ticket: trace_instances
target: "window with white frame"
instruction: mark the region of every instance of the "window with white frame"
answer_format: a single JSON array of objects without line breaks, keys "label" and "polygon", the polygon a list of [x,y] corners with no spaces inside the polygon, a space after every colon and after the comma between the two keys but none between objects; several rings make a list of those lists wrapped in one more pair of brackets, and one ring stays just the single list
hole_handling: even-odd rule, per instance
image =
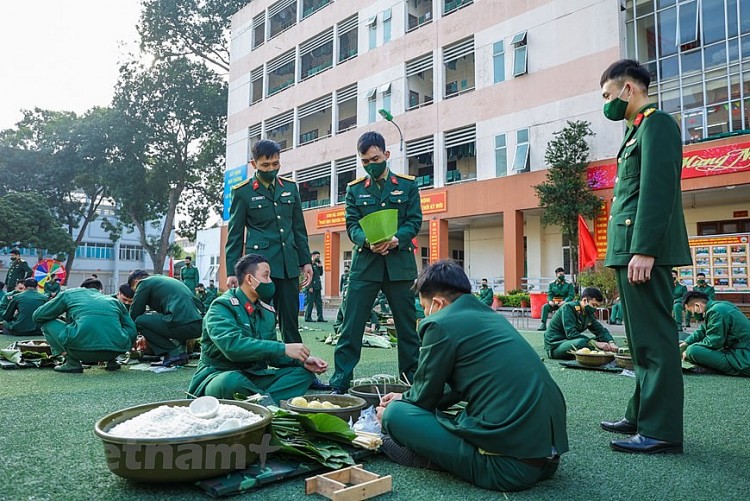
[{"label": "window with white frame", "polygon": [[338,186],[337,193],[337,203],[340,204],[345,202],[346,192],[348,183],[355,179],[356,175],[357,160],[355,156],[351,156],[343,159],[335,160],[335,166]]},{"label": "window with white frame", "polygon": [[293,148],[293,130],[294,114],[293,110],[290,110],[281,114],[268,119],[265,124],[266,136],[269,139],[278,143],[282,151]]},{"label": "window with white frame", "polygon": [[298,144],[301,145],[323,138],[331,136],[332,130],[332,95],[328,94],[327,96],[301,106],[298,108],[299,130],[300,135]]},{"label": "window with white frame", "polygon": [[358,16],[355,15],[337,24],[337,34],[339,42],[339,47],[338,62],[340,63],[350,59],[356,57],[358,52]]},{"label": "window with white frame", "polygon": [[407,31],[413,30],[432,21],[433,17],[433,0],[407,0]]},{"label": "window with white frame", "polygon": [[473,124],[469,126],[445,132],[444,137],[446,164],[446,184],[454,183],[469,180],[476,179],[476,125]]},{"label": "window with white frame", "polygon": [[336,98],[338,109],[338,115],[337,134],[350,129],[356,127],[357,123],[357,85],[356,83],[345,88],[338,90],[336,94]]},{"label": "window with white frame", "polygon": [[262,124],[258,123],[248,128],[248,152],[247,156],[248,162],[252,157],[252,146],[261,140]]},{"label": "window with white frame", "polygon": [[408,166],[408,174],[414,176],[417,184],[418,188],[427,188],[434,185],[434,136],[429,136],[412,140],[406,142],[406,154]]},{"label": "window with white frame", "polygon": [[264,69],[262,65],[251,71],[250,84],[250,105],[260,102],[263,98],[263,85]]},{"label": "window with white frame", "polygon": [[407,98],[406,109],[409,110],[433,103],[434,87],[433,56],[432,52],[414,59],[406,62],[406,68],[405,72],[407,80]]},{"label": "window with white frame", "polygon": [[493,43],[493,61],[494,79],[494,83],[499,83],[505,80],[505,59],[504,42],[501,40]]},{"label": "window with white frame", "polygon": [[296,181],[302,204],[302,210],[307,209],[330,205],[331,193],[331,164],[328,162],[297,171],[296,176]]},{"label": "window with white frame", "polygon": [[377,47],[377,16],[373,14],[367,21],[366,25],[368,29],[368,37],[369,43],[368,46],[370,51]]},{"label": "window with white frame", "polygon": [[382,108],[393,114],[391,107],[391,83],[388,83],[380,87],[380,91],[382,98]]},{"label": "window with white frame", "polygon": [[297,0],[280,0],[268,8],[269,30],[269,39],[274,37],[297,23]]},{"label": "window with white frame", "polygon": [[120,245],[119,256],[119,260],[141,261],[143,256],[143,247],[135,245]]},{"label": "window with white frame", "polygon": [[527,31],[517,33],[512,39],[510,44],[514,47],[513,75],[516,77],[527,73],[527,62],[528,58],[527,47]]},{"label": "window with white frame", "polygon": [[502,177],[507,175],[507,153],[506,134],[499,134],[495,136],[495,155],[496,173],[496,177]]},{"label": "window with white frame", "polygon": [[390,8],[383,12],[383,42],[386,43],[391,40],[392,22],[392,10]]},{"label": "window with white frame", "polygon": [[519,129],[516,133],[516,145],[515,154],[513,162],[513,171],[518,172],[526,172],[529,168],[529,131],[528,127],[523,129]]},{"label": "window with white frame", "polygon": [[295,50],[293,49],[268,62],[266,66],[266,70],[268,81],[267,97],[277,93],[295,84],[296,68]]},{"label": "window with white frame", "polygon": [[300,79],[303,80],[319,73],[333,66],[333,28],[331,28],[309,40],[300,44]]},{"label": "window with white frame", "polygon": [[377,116],[376,95],[377,87],[369,90],[366,96],[367,103],[368,107],[368,123],[373,123],[377,120]]},{"label": "window with white frame", "polygon": [[252,50],[262,45],[265,41],[265,30],[266,26],[265,17],[265,11],[253,18],[252,25]]},{"label": "window with white frame", "polygon": [[444,97],[447,99],[469,91],[473,90],[475,86],[475,67],[474,38],[472,36],[444,48],[444,52],[445,92]]}]

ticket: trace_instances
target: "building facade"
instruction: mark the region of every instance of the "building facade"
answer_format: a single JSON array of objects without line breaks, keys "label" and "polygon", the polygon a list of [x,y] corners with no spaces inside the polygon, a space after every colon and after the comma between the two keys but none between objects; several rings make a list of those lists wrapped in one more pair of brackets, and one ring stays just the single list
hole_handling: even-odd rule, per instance
[{"label": "building facade", "polygon": [[[295,179],[300,189],[311,246],[325,253],[327,295],[337,295],[338,275],[351,256],[351,245],[345,233],[342,205],[347,183],[364,174],[356,156],[356,140],[363,131],[377,130],[387,138],[392,172],[414,175],[422,193],[424,221],[417,248],[419,266],[441,257],[460,261],[472,279],[490,278],[498,290],[527,286],[542,287],[557,266],[568,264],[569,246],[558,227],[544,227],[533,186],[545,181],[544,153],[548,140],[570,120],[587,120],[597,135],[591,139],[591,177],[605,204],[613,195],[605,179],[621,141],[623,126],[604,119],[598,77],[611,62],[624,56],[638,57],[654,71],[653,97],[682,123],[686,142],[748,129],[750,52],[749,1],[720,0],[725,30],[717,42],[716,2],[567,0],[530,0],[522,3],[493,0],[376,0],[372,1],[254,0],[233,17],[228,112],[227,167],[232,170],[246,165],[253,142],[265,137],[282,144],[282,173]],[[717,232],[731,229],[727,211],[741,213],[750,197],[747,175],[728,173],[697,177],[685,186],[689,235],[698,235],[702,222],[717,221]],[[685,4],[695,4],[700,36],[689,42],[668,33],[688,24]],[[739,137],[722,139],[725,150],[743,142]],[[693,70],[696,56],[685,56],[689,50],[700,53],[700,75]],[[402,133],[379,114],[381,108],[389,112]],[[721,42],[724,48],[724,66],[718,65]],[[703,152],[708,142],[686,147]],[[736,187],[727,203],[728,186]],[[703,99],[695,97],[699,85]]]}]

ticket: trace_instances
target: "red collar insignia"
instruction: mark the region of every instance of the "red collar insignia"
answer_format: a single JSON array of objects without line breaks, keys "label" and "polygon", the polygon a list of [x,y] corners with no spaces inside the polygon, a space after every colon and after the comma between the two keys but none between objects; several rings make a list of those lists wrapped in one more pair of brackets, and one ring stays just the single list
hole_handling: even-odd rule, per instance
[{"label": "red collar insignia", "polygon": [[391,180],[392,184],[398,185],[398,182],[396,176],[391,176]]},{"label": "red collar insignia", "polygon": [[252,314],[254,311],[254,307],[252,303],[248,302],[246,302],[244,306],[245,309],[248,314]]},{"label": "red collar insignia", "polygon": [[279,185],[279,186],[283,187],[284,185],[282,180],[278,175],[276,179]]},{"label": "red collar insignia", "polygon": [[368,177],[365,183],[365,187],[368,188],[370,186],[371,182],[371,178],[369,177]]},{"label": "red collar insignia", "polygon": [[633,125],[636,127],[638,127],[641,123],[644,117],[644,115],[643,113],[639,113],[636,117],[634,121],[633,120]]},{"label": "red collar insignia", "polygon": [[253,182],[253,189],[256,190],[259,188],[259,182],[256,178]]}]

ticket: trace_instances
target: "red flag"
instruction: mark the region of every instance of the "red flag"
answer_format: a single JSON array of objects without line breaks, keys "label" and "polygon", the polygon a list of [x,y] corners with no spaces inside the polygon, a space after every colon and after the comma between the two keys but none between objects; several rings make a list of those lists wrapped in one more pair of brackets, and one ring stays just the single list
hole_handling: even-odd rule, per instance
[{"label": "red flag", "polygon": [[412,242],[414,248],[414,252],[415,256],[418,256],[419,252],[419,247],[417,237],[413,238],[411,242]]},{"label": "red flag", "polygon": [[174,266],[173,257],[170,257],[169,261],[169,265],[168,276],[170,277],[174,277]]},{"label": "red flag", "polygon": [[596,244],[586,222],[580,214],[578,217],[578,238],[579,242],[578,257],[579,271],[583,271],[587,268],[592,267],[596,264],[598,254]]}]

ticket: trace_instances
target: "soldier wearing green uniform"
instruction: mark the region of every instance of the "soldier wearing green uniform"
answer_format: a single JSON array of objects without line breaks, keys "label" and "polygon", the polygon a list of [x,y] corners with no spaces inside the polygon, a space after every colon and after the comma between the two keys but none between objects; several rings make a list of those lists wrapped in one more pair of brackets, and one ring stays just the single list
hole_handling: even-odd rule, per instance
[{"label": "soldier wearing green uniform", "polygon": [[[156,355],[165,355],[162,365],[166,366],[187,364],[189,358],[186,352],[185,341],[201,337],[202,305],[195,296],[194,291],[189,291],[183,282],[170,277],[159,275],[151,276],[143,270],[135,270],[128,276],[128,283],[135,292],[129,315],[135,322],[139,333],[143,335]],[[147,305],[153,313],[146,314]]]},{"label": "soldier wearing green uniform", "polygon": [[129,311],[134,297],[134,292],[130,286],[126,283],[120,285],[117,292],[111,296],[119,301],[123,304],[127,311]]},{"label": "soldier wearing green uniform", "polygon": [[27,278],[31,277],[33,273],[31,268],[25,260],[21,259],[19,249],[13,248],[10,253],[10,257],[11,263],[7,273],[5,281],[7,288],[9,291],[15,288],[17,282],[22,282]]},{"label": "soldier wearing green uniform", "polygon": [[[348,183],[346,198],[346,225],[348,235],[354,246],[347,296],[351,299],[346,304],[340,338],[335,350],[335,372],[330,382],[337,394],[347,390],[360,357],[363,332],[362,327],[366,322],[378,293],[381,288],[392,309],[398,338],[398,371],[411,380],[414,373],[419,352],[419,339],[416,332],[416,316],[412,288],[417,271],[412,240],[421,229],[422,219],[419,191],[413,177],[393,174],[385,167],[391,152],[386,151],[384,137],[378,133],[368,131],[359,138],[357,148],[363,165],[368,175]],[[398,213],[397,231],[391,239],[377,244],[370,244],[359,222],[363,217],[382,209],[396,209]]]},{"label": "soldier wearing green uniform", "polygon": [[575,359],[574,355],[568,352],[578,350],[588,346],[591,338],[583,333],[587,330],[594,335],[596,348],[605,351],[616,352],[618,348],[607,328],[595,319],[596,308],[605,301],[600,289],[593,287],[588,287],[582,292],[580,301],[571,301],[564,304],[552,319],[544,335],[544,348],[550,358],[555,359]]},{"label": "soldier wearing green uniform", "polygon": [[672,270],[672,278],[673,282],[672,289],[672,297],[673,301],[672,314],[677,326],[678,332],[684,332],[682,321],[683,311],[683,297],[687,294],[688,290],[686,286],[679,281],[678,273],[677,270]]},{"label": "soldier wearing green uniform", "polygon": [[48,298],[37,291],[38,283],[34,278],[26,278],[23,283],[25,290],[15,295],[11,298],[3,315],[3,334],[17,336],[38,336],[42,335],[39,325],[33,320],[33,315],[36,310],[47,302]]},{"label": "soldier wearing green uniform", "polygon": [[3,317],[11,300],[14,297],[24,291],[25,291],[25,287],[23,282],[17,282],[14,289],[4,294],[4,295],[0,301],[0,318]]},{"label": "soldier wearing green uniform", "polygon": [[669,277],[671,268],[691,264],[681,194],[682,142],[678,125],[670,115],[660,111],[648,100],[649,69],[632,60],[621,60],[611,65],[603,74],[600,81],[606,118],[617,121],[627,119],[628,127],[617,157],[618,163],[611,213],[608,228],[606,266],[614,268],[625,317],[625,330],[636,377],[636,388],[622,420],[602,422],[601,427],[610,432],[630,434],[630,437],[611,441],[610,446],[616,451],[641,453],[683,452],[683,388],[677,329],[672,313],[673,284]]},{"label": "soldier wearing green uniform", "polygon": [[[707,295],[710,301],[715,301],[715,288],[707,282],[705,273],[700,273],[696,274],[697,283],[693,287],[693,291],[703,293]],[[691,326],[691,321],[694,315],[698,322],[703,321],[703,313],[698,313],[694,314],[690,309],[687,309],[685,317],[685,327],[687,328]]]},{"label": "soldier wearing green uniform", "polygon": [[376,301],[380,309],[380,312],[384,314],[390,314],[391,312],[388,301],[383,291],[382,290],[378,292]]},{"label": "soldier wearing green uniform", "polygon": [[207,311],[210,304],[207,304],[207,299],[208,295],[204,285],[201,283],[199,283],[195,290],[196,299],[197,298],[201,305],[201,310],[204,315]]},{"label": "soldier wearing green uniform", "polygon": [[609,324],[614,325],[621,325],[623,320],[622,309],[620,298],[618,296],[613,302],[611,306],[611,312],[609,316]]},{"label": "soldier wearing green uniform", "polygon": [[[441,261],[424,270],[417,283],[420,299],[428,316],[420,323],[420,334],[423,340],[413,385],[406,393],[385,395],[377,411],[388,437],[384,438],[381,450],[394,461],[410,466],[441,468],[481,488],[502,491],[516,491],[526,489],[552,476],[558,467],[560,455],[568,451],[565,401],[562,393],[534,350],[504,317],[491,311],[472,294],[470,281],[459,265],[451,261]],[[441,412],[460,400],[468,403],[455,418]]]},{"label": "soldier wearing green uniform", "polygon": [[[298,188],[294,181],[277,175],[281,166],[279,145],[273,141],[261,140],[253,145],[251,165],[257,170],[253,177],[236,186],[232,191],[226,248],[226,270],[233,270],[236,263],[244,253],[259,253],[269,260],[276,291],[272,302],[278,315],[279,327],[285,343],[300,343],[299,322],[299,276],[301,267],[304,275],[302,287],[306,288],[313,278],[308,239]],[[236,277],[228,276],[227,287],[238,286]]]},{"label": "soldier wearing green uniform", "polygon": [[5,283],[1,281],[0,282],[0,304],[1,304],[6,294],[5,287]]},{"label": "soldier wearing green uniform", "polygon": [[483,278],[481,282],[481,286],[479,290],[479,299],[485,304],[491,308],[494,300],[494,295],[493,291],[489,286],[487,278]]},{"label": "soldier wearing green uniform", "polygon": [[213,280],[209,280],[209,285],[206,289],[206,293],[207,295],[206,300],[209,306],[219,295],[219,291],[216,287]]},{"label": "soldier wearing green uniform", "polygon": [[53,279],[49,279],[45,282],[44,287],[44,293],[49,299],[53,299],[59,294],[61,289],[60,284],[59,278],[55,278]]},{"label": "soldier wearing green uniform", "polygon": [[750,321],[734,303],[723,301],[714,301],[704,292],[690,291],[684,298],[684,306],[688,309],[705,315],[705,322],[680,345],[684,360],[708,369],[717,371],[723,374],[738,376],[750,376]]},{"label": "soldier wearing green uniform", "polygon": [[554,312],[558,310],[562,304],[573,300],[575,296],[575,289],[572,283],[566,281],[564,268],[559,267],[554,271],[557,277],[556,281],[550,283],[548,289],[547,298],[548,302],[542,307],[541,318],[541,326],[536,330],[541,331],[546,331],[546,323],[550,312]]},{"label": "soldier wearing green uniform", "polygon": [[198,285],[199,281],[199,274],[198,269],[192,266],[192,259],[190,256],[186,256],[184,261],[184,265],[180,271],[180,280],[187,286],[189,290],[195,293],[195,290]]},{"label": "soldier wearing green uniform", "polygon": [[[45,304],[34,313],[33,320],[39,324],[54,356],[65,353],[65,364],[55,367],[55,371],[65,373],[83,373],[82,362],[90,363],[107,362],[104,370],[113,371],[121,367],[114,359],[130,349],[137,335],[136,327],[123,304],[110,296],[103,294],[101,281],[94,279],[87,279],[82,283],[80,288],[66,289],[56,299]],[[57,320],[63,313],[67,321]]]},{"label": "soldier wearing green uniform", "polygon": [[271,270],[265,257],[255,254],[250,254],[240,259],[233,270],[240,286],[229,291],[213,302],[204,320],[201,341],[202,352],[198,367],[187,392],[196,396],[208,395],[220,398],[233,399],[236,392],[247,396],[257,393],[268,393],[276,402],[305,394],[315,379],[314,373],[323,373],[327,368],[326,362],[310,355],[310,350],[302,343],[283,343],[277,340],[274,310],[266,301],[270,301],[274,293],[274,283],[271,278]]},{"label": "soldier wearing green uniform", "polygon": [[322,287],[321,278],[324,272],[320,257],[320,251],[314,251],[311,256],[312,260],[313,277],[311,283],[306,290],[305,309],[305,322],[312,322],[312,312],[314,306],[317,311],[317,322],[325,322],[323,316],[322,293]]},{"label": "soldier wearing green uniform", "polygon": [[340,297],[343,297],[345,293],[346,289],[348,285],[349,274],[350,270],[348,266],[344,268],[344,273],[340,276],[339,293]]}]

